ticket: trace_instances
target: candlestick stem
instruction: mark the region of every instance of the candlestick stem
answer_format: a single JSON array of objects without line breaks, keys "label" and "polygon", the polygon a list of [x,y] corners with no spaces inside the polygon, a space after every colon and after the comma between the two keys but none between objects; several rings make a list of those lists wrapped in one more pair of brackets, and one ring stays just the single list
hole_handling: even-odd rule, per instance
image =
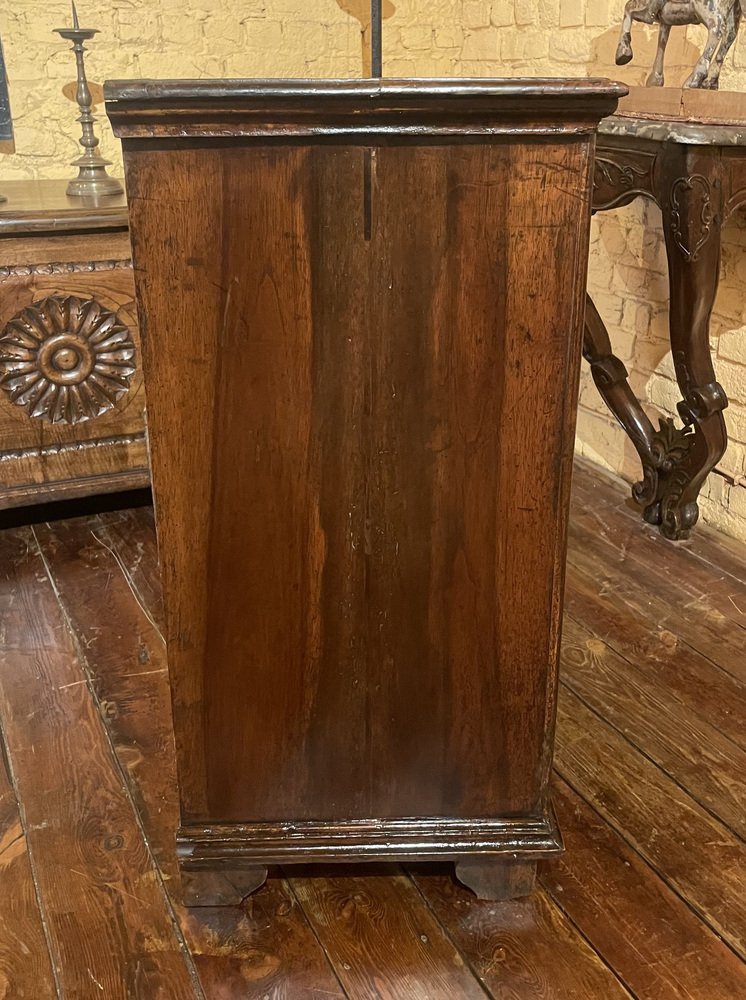
[{"label": "candlestick stem", "polygon": [[72,165],[78,167],[78,176],[70,181],[67,188],[67,195],[79,197],[123,194],[123,189],[119,181],[109,176],[106,169],[112,162],[103,157],[98,150],[99,140],[95,133],[94,126],[96,119],[92,112],[93,101],[86,77],[84,55],[85,50],[84,42],[90,39],[97,33],[97,29],[80,28],[75,3],[72,4],[74,28],[54,29],[61,37],[72,42],[72,49],[75,54],[77,79],[76,98],[80,113],[77,120],[81,126],[81,137],[78,141],[83,148],[83,154],[73,161]]}]

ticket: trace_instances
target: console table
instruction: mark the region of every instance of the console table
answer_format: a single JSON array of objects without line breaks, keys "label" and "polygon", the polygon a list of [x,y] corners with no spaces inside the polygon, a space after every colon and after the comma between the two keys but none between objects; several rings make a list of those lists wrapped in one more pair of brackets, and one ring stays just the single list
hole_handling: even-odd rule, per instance
[{"label": "console table", "polygon": [[122,197],[95,199],[66,197],[64,180],[3,183],[7,200],[0,205],[0,493],[0,509],[84,495],[144,487],[150,483],[145,432],[145,411],[126,204]]},{"label": "console table", "polygon": [[595,126],[627,89],[607,81],[274,81],[145,81],[106,85],[107,111],[123,144],[148,396],[149,429],[181,800],[178,846],[184,896],[191,903],[238,901],[265,879],[268,865],[316,861],[452,859],[459,878],[484,897],[503,898],[530,891],[537,859],[562,849],[549,799],[568,504],[582,336]]},{"label": "console table", "polygon": [[627,433],[641,459],[643,476],[632,488],[633,497],[643,508],[643,517],[670,539],[684,539],[698,518],[697,496],[706,478],[726,450],[727,436],[723,412],[728,400],[714,373],[709,346],[709,324],[719,279],[722,226],[733,211],[746,201],[746,125],[707,125],[656,118],[634,118],[618,115],[601,123],[595,167],[593,205],[597,212],[628,204],[640,195],[657,201],[662,211],[670,284],[670,332],[672,357],[682,398],[677,407],[683,424],[678,427],[672,418],[661,419],[656,430],[628,386],[628,374],[622,362],[614,356],[607,331],[592,301],[588,298],[584,352],[598,390]]}]

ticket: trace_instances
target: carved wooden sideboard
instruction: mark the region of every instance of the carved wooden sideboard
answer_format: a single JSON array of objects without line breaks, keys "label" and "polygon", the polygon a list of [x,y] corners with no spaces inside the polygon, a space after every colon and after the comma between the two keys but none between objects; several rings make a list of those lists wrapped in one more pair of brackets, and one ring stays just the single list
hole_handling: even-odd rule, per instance
[{"label": "carved wooden sideboard", "polygon": [[2,187],[9,200],[0,206],[0,509],[84,495],[143,487],[149,484],[142,377],[126,204],[122,198],[103,198],[100,203],[65,197],[65,181],[7,182]]},{"label": "carved wooden sideboard", "polygon": [[537,859],[561,848],[549,798],[568,503],[583,321],[594,137],[599,117],[612,111],[625,88],[602,81],[384,81],[148,81],[107,85],[107,110],[124,149],[135,272],[148,386],[149,424],[181,798],[180,860],[185,897],[193,902],[238,900],[263,881],[267,864],[318,861],[451,858],[461,879],[484,896],[503,897],[529,892]]},{"label": "carved wooden sideboard", "polygon": [[728,437],[723,413],[729,400],[716,378],[709,343],[709,325],[719,281],[722,227],[731,214],[746,201],[746,125],[722,125],[619,115],[603,121],[597,143],[593,203],[594,211],[606,211],[645,196],[661,207],[669,274],[669,322],[672,357],[681,397],[678,407],[680,426],[671,418],[661,418],[656,429],[631,390],[625,365],[615,356],[601,316],[589,298],[584,352],[601,395],[626,432],[640,457],[643,475],[631,491],[647,522],[658,525],[666,538],[685,539],[698,517],[697,497],[706,478],[725,452]]}]

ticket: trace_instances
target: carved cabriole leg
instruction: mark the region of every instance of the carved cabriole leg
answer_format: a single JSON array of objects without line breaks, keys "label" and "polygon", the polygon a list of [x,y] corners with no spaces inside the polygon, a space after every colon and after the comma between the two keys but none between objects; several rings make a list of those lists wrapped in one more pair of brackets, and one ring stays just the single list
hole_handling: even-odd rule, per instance
[{"label": "carved cabriole leg", "polygon": [[690,153],[687,147],[677,145],[668,150],[663,163],[661,201],[669,270],[671,350],[677,379],[683,398],[677,406],[685,426],[678,430],[671,421],[663,422],[653,441],[659,467],[659,483],[656,500],[646,511],[646,520],[660,525],[664,536],[674,539],[685,538],[698,517],[697,497],[706,477],[725,452],[727,436],[722,410],[728,405],[725,392],[716,380],[709,348],[709,324],[719,279],[722,202],[718,151],[710,148]]},{"label": "carved cabriole leg", "polygon": [[654,428],[628,384],[628,373],[624,365],[613,353],[607,330],[591,298],[587,295],[583,355],[590,365],[593,378],[600,394],[633,443],[642,463],[643,479],[633,486],[633,496],[637,502],[642,504],[651,502],[655,497],[657,477],[651,446],[654,434]]},{"label": "carved cabriole leg", "polygon": [[181,869],[181,894],[183,904],[188,907],[205,906],[238,905],[248,896],[263,885],[267,877],[267,867],[254,867],[227,869]]},{"label": "carved cabriole leg", "polygon": [[536,872],[536,861],[517,861],[497,859],[476,859],[459,860],[454,867],[457,879],[474,892],[479,899],[503,901],[530,895],[534,887]]}]

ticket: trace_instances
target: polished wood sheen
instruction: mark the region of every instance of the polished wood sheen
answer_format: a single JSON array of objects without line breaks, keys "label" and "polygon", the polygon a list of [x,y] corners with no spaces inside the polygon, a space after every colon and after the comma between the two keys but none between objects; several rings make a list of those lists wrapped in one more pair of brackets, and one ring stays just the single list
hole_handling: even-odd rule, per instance
[{"label": "polished wood sheen", "polygon": [[[542,863],[532,896],[494,905],[456,883],[449,864],[310,865],[271,869],[267,882],[240,906],[184,907],[174,899],[179,887],[174,838],[179,809],[158,564],[151,508],[111,512],[0,532],[0,604],[6,633],[0,665],[0,727],[8,779],[0,765],[0,995],[17,1000],[104,996],[108,1000],[264,1000],[271,998],[439,1000],[444,997],[546,1000],[732,1000],[746,996],[746,897],[744,688],[725,659],[713,658],[704,637],[718,634],[721,646],[746,651],[746,547],[703,526],[686,546],[671,546],[621,501],[620,481],[579,460],[574,470],[561,667],[562,714],[557,729],[553,793],[567,851]],[[641,590],[652,599],[632,604],[628,593]],[[686,606],[688,627],[670,610]],[[53,787],[65,771],[64,795]],[[164,935],[170,917],[177,935]]]},{"label": "polished wood sheen", "polygon": [[[252,883],[257,867],[308,860],[462,858],[465,881],[498,897],[529,890],[532,862],[561,848],[546,790],[551,763],[569,479],[584,301],[594,128],[623,90],[606,82],[445,81],[334,84],[278,81],[223,84],[142,83],[108,85],[108,112],[124,146],[136,280],[148,387],[150,441],[161,556],[182,810],[179,851],[191,898],[205,897],[219,870],[232,886]],[[503,857],[513,867],[497,874],[490,868]]]}]

